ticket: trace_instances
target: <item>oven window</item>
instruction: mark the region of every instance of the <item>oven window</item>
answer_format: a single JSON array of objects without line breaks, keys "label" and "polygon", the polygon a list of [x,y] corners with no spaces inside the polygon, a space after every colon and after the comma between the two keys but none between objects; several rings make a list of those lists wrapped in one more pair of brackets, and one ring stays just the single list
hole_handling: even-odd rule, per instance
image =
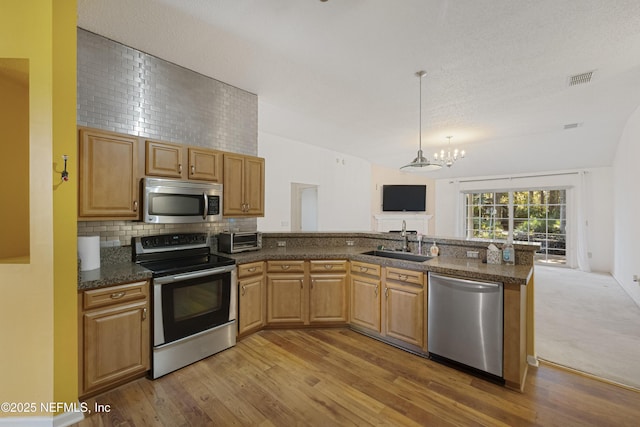
[{"label": "oven window", "polygon": [[189,195],[156,193],[149,195],[149,215],[166,216],[197,216],[202,215],[204,199],[202,195]]},{"label": "oven window", "polygon": [[225,272],[198,278],[179,281],[161,286],[162,321],[164,332],[164,342],[168,343],[229,322],[229,318],[231,299],[231,272]]},{"label": "oven window", "polygon": [[205,283],[202,284],[184,287],[175,289],[173,297],[174,311],[174,321],[179,322],[196,317],[201,316],[220,310],[222,303],[221,287],[216,283]]}]

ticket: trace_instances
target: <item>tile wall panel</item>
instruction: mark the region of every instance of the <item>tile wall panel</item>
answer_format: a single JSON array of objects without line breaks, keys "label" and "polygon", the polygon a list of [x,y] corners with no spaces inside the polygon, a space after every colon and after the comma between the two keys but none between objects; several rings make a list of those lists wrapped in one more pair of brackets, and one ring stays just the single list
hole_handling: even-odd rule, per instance
[{"label": "tile wall panel", "polygon": [[[84,30],[78,29],[77,124],[126,134],[250,155],[257,155],[257,96],[253,94]],[[100,235],[104,246],[129,245],[132,236],[179,231],[206,231],[215,233],[226,230],[255,230],[257,222],[254,218],[223,221],[215,224],[177,225],[152,225],[129,221],[82,221],[78,223],[78,235]]]}]

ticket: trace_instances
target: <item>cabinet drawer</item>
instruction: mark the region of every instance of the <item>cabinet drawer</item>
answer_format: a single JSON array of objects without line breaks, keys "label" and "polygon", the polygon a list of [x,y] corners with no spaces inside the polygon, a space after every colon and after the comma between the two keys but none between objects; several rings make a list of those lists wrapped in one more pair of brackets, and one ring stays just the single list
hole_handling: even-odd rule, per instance
[{"label": "cabinet drawer", "polygon": [[421,272],[395,268],[391,267],[387,267],[385,276],[387,280],[392,280],[416,285],[423,286],[424,280],[424,273]]},{"label": "cabinet drawer", "polygon": [[261,262],[256,262],[245,264],[238,265],[237,270],[238,278],[243,278],[263,274],[264,272],[264,262],[260,261]]},{"label": "cabinet drawer", "polygon": [[304,260],[277,260],[275,261],[267,261],[267,271],[271,273],[280,272],[304,272]]},{"label": "cabinet drawer", "polygon": [[146,298],[148,293],[148,289],[146,280],[141,282],[131,283],[104,288],[84,291],[83,304],[83,308],[87,310],[99,307],[127,302]]},{"label": "cabinet drawer", "polygon": [[345,272],[347,268],[347,260],[310,260],[310,272],[314,273],[327,272]]},{"label": "cabinet drawer", "polygon": [[351,261],[351,273],[361,275],[369,275],[377,277],[380,277],[381,273],[381,266],[379,265],[367,263],[356,261]]}]

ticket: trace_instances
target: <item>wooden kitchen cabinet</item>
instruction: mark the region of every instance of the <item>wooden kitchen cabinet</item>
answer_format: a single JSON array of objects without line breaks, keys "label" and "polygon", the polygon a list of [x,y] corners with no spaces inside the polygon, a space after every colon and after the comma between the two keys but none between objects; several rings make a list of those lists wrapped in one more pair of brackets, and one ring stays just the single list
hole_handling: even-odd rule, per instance
[{"label": "wooden kitchen cabinet", "polygon": [[78,217],[83,220],[94,220],[117,219],[134,220],[139,219],[139,198],[138,141],[137,137],[88,128],[79,128],[79,135],[78,154],[79,158],[78,197]]},{"label": "wooden kitchen cabinet", "polygon": [[306,290],[306,278],[304,261],[296,260],[290,260],[280,261],[267,261],[267,324],[305,324],[307,317],[307,312],[308,300]]},{"label": "wooden kitchen cabinet", "polygon": [[223,181],[224,185],[223,190],[223,216],[251,217],[264,216],[264,159],[258,157],[229,153],[224,153],[223,158]]},{"label": "wooden kitchen cabinet", "polygon": [[266,301],[265,278],[264,274],[265,270],[263,261],[238,265],[238,333],[239,337],[263,328],[266,323]]},{"label": "wooden kitchen cabinet", "polygon": [[309,263],[310,281],[309,294],[309,324],[332,323],[348,323],[348,296],[347,271],[347,260],[311,260]]},{"label": "wooden kitchen cabinet", "polygon": [[350,314],[349,319],[350,325],[367,329],[379,334],[381,330],[381,268],[379,265],[364,263],[356,261],[351,261],[350,268]]},{"label": "wooden kitchen cabinet", "polygon": [[401,341],[422,349],[425,343],[426,319],[425,307],[424,276],[422,272],[386,267],[385,272],[383,305],[383,323],[382,334],[387,337]]},{"label": "wooden kitchen cabinet", "polygon": [[181,179],[188,179],[201,180],[213,182],[222,182],[222,169],[221,164],[222,152],[214,150],[203,148],[192,147],[160,141],[145,140],[145,175],[151,176]]},{"label": "wooden kitchen cabinet", "polygon": [[107,390],[135,377],[144,375],[150,368],[150,350],[149,305],[148,301],[149,287],[147,280],[104,288],[89,290],[79,293],[78,303],[79,323],[79,396],[85,397]]}]

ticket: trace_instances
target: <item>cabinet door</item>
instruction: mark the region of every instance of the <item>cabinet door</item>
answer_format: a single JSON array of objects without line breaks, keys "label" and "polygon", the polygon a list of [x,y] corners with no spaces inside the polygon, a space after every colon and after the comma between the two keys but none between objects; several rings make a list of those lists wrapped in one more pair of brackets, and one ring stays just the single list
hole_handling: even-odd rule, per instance
[{"label": "cabinet door", "polygon": [[79,216],[85,220],[89,219],[125,219],[134,220],[139,218],[138,205],[138,186],[137,141],[136,137],[92,129],[81,129],[79,133],[79,176],[78,180],[79,198]]},{"label": "cabinet door", "polygon": [[391,282],[387,282],[385,286],[384,304],[385,308],[385,322],[384,335],[401,340],[419,347],[423,347],[424,343],[424,291],[422,287]]},{"label": "cabinet door", "polygon": [[306,317],[305,305],[306,306],[304,287],[304,274],[287,274],[277,275],[269,274],[267,280],[267,322],[271,324],[279,323],[300,324],[305,323]]},{"label": "cabinet door", "polygon": [[238,330],[239,336],[253,330],[262,328],[265,324],[266,318],[265,308],[264,275],[257,276],[239,280],[238,284],[239,308]]},{"label": "cabinet door", "polygon": [[245,186],[244,191],[245,213],[252,216],[264,216],[264,189],[265,185],[264,180],[264,159],[256,157],[245,157]]},{"label": "cabinet door", "polygon": [[190,148],[188,149],[189,161],[189,179],[204,180],[214,182],[222,182],[222,174],[221,161],[222,153],[218,151],[204,149]]},{"label": "cabinet door", "polygon": [[118,305],[101,310],[86,312],[83,317],[84,329],[84,376],[83,391],[87,392],[118,381],[123,378],[149,370],[150,354],[149,320],[147,314],[147,301],[142,301],[137,303]]},{"label": "cabinet door", "polygon": [[348,321],[348,292],[346,274],[310,274],[310,290],[309,317],[310,323],[332,323],[330,322],[345,323]]},{"label": "cabinet door", "polygon": [[244,215],[244,196],[243,192],[244,186],[244,157],[240,155],[229,154],[225,153],[223,157],[223,216],[240,216]]},{"label": "cabinet door", "polygon": [[145,143],[145,175],[173,178],[182,178],[183,170],[183,147],[180,145],[148,140]]},{"label": "cabinet door", "polygon": [[380,314],[380,302],[381,284],[379,279],[357,276],[353,275],[351,279],[350,319],[351,324],[370,329],[377,332],[381,331]]}]

